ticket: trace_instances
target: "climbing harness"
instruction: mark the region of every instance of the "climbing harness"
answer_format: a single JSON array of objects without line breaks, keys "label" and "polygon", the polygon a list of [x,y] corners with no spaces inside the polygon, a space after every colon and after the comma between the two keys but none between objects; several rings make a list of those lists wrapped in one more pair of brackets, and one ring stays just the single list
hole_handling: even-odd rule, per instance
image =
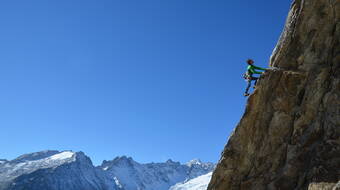
[{"label": "climbing harness", "polygon": [[251,80],[252,76],[248,73],[250,72],[247,72],[242,75],[245,80],[246,81]]}]

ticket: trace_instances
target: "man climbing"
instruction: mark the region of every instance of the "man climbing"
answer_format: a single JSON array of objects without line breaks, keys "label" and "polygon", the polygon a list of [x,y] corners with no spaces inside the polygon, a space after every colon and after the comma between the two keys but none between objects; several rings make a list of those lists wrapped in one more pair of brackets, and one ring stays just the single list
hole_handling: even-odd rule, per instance
[{"label": "man climbing", "polygon": [[266,69],[259,67],[258,67],[254,65],[254,61],[252,59],[248,59],[247,61],[248,67],[247,66],[247,71],[244,76],[244,77],[248,83],[246,90],[244,94],[244,96],[249,96],[249,94],[248,92],[251,85],[251,81],[255,80],[254,87],[255,88],[257,81],[260,77],[253,77],[253,74],[262,74],[263,72],[256,71],[257,68],[257,70],[261,70],[265,71]]}]

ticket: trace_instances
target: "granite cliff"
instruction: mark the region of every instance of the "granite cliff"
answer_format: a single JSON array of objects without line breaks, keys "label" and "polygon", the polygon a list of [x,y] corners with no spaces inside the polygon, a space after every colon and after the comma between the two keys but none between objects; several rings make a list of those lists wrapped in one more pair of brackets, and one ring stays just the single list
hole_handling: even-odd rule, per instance
[{"label": "granite cliff", "polygon": [[244,115],[230,137],[223,151],[220,159],[209,185],[208,190],[259,189],[285,189],[289,190],[298,189],[340,189],[340,53],[340,0],[295,0],[292,4],[284,29],[270,60],[270,66],[277,69],[268,70],[259,83],[254,93],[249,97]]}]

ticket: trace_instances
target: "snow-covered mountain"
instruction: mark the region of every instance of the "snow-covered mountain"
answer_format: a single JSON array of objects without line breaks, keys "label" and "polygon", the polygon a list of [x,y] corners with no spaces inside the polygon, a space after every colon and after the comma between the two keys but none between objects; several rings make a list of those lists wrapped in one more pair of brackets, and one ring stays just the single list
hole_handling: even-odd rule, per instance
[{"label": "snow-covered mountain", "polygon": [[190,170],[189,174],[188,179],[192,179],[202,175],[206,174],[214,169],[215,165],[214,164],[209,162],[205,163],[198,159],[194,159],[190,161],[185,164],[190,168]]},{"label": "snow-covered mountain", "polygon": [[0,159],[0,164],[2,164],[8,161],[4,159]]},{"label": "snow-covered mountain", "polygon": [[81,152],[76,152],[66,151],[62,152],[56,151],[44,151],[35,153],[23,155],[11,161],[6,162],[0,165],[0,190],[21,190],[25,189],[30,190],[41,190],[43,189],[50,190],[117,190],[118,188],[102,171],[94,167],[90,159]]},{"label": "snow-covered mountain", "polygon": [[178,183],[170,188],[169,190],[207,190],[208,185],[211,179],[212,173],[212,172],[207,173],[209,174],[202,175],[200,176],[183,183]]},{"label": "snow-covered mountain", "polygon": [[197,159],[191,161],[186,164],[182,164],[169,160],[164,163],[153,163],[141,164],[135,161],[130,157],[122,156],[124,157],[117,157],[111,161],[104,161],[100,168],[107,172],[109,176],[115,180],[118,186],[125,190],[167,190],[173,185],[177,183],[189,180],[196,177],[207,173],[213,170],[215,164],[209,163],[203,163]]},{"label": "snow-covered mountain", "polygon": [[184,164],[170,160],[164,163],[153,163],[141,164],[126,156],[118,157],[111,161],[103,161],[102,165],[97,167],[93,166],[92,162],[84,153],[80,152],[65,151],[61,152],[57,151],[44,151],[23,155],[11,161],[4,160],[0,160],[0,190],[95,190],[169,190],[169,188],[177,183],[182,183],[187,182],[196,177],[210,172],[214,169],[215,165],[211,163],[204,163],[197,159]]}]

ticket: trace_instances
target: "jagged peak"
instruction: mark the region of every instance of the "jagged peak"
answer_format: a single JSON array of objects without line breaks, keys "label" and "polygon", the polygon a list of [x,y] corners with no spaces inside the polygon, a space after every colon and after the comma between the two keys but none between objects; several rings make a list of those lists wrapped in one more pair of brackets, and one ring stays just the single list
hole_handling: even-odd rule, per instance
[{"label": "jagged peak", "polygon": [[202,165],[203,164],[201,160],[196,158],[197,159],[193,159],[186,163],[186,165],[190,166],[195,165]]},{"label": "jagged peak", "polygon": [[180,162],[176,161],[171,160],[173,159],[169,159],[164,163],[168,164],[172,164],[171,165],[175,164],[176,165],[180,165]]},{"label": "jagged peak", "polygon": [[[124,155],[122,156],[118,156],[116,157],[112,160],[103,160],[102,165],[101,163],[102,168],[104,165],[105,167],[108,166],[115,164],[122,163],[128,163],[132,164],[134,163],[143,165],[143,163],[136,162],[132,157],[129,157]],[[194,165],[214,165],[214,163],[208,162],[202,162],[201,160],[196,158],[189,161],[184,164],[190,167]],[[181,163],[177,161],[171,160],[173,159],[169,159],[164,162],[156,162],[144,163],[147,165],[160,164],[181,165]]]},{"label": "jagged peak", "polygon": [[104,160],[100,166],[98,167],[104,168],[102,169],[106,170],[115,165],[126,164],[131,165],[138,164],[137,162],[132,159],[132,157],[129,157],[124,155],[122,156],[118,156],[116,157],[112,160]]},{"label": "jagged peak", "polygon": [[125,162],[123,161],[128,162],[135,162],[132,157],[131,157],[124,155],[122,156],[118,156],[111,161],[114,162]]},{"label": "jagged peak", "polygon": [[196,166],[209,167],[215,167],[215,164],[211,162],[203,162],[199,159],[195,159],[191,160],[184,165],[186,165],[190,167]]},{"label": "jagged peak", "polygon": [[173,163],[175,162],[171,159],[169,159],[165,162],[168,163]]}]

